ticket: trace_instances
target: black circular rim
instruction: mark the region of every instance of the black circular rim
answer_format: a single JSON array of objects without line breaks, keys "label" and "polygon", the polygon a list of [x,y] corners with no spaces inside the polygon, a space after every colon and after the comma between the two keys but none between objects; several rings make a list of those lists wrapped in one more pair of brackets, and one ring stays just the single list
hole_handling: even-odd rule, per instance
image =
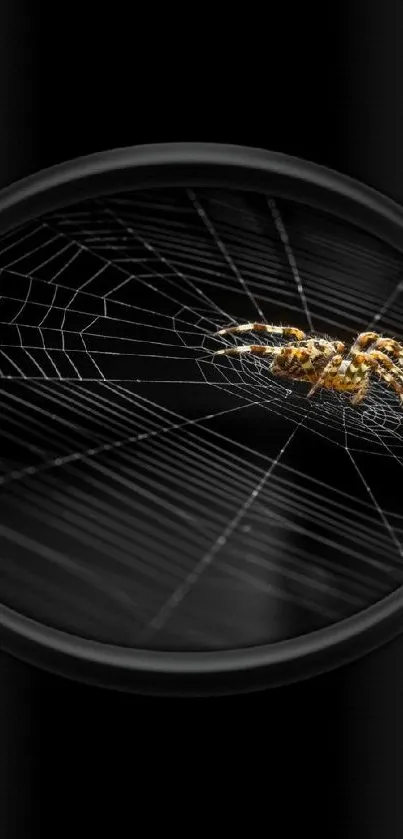
[{"label": "black circular rim", "polygon": [[[300,637],[265,645],[228,651],[202,652],[163,652],[120,647],[87,640],[39,623],[0,604],[0,645],[2,649],[32,664],[79,681],[120,690],[167,695],[195,695],[249,691],[301,680],[351,661],[395,637],[403,628],[403,587],[351,618]],[[348,177],[315,164],[282,154],[230,145],[191,143],[171,143],[123,148],[87,156],[52,167],[22,180],[0,192],[0,234],[47,212],[91,198],[128,190],[167,186],[203,185],[272,192],[329,212],[355,224],[403,252],[403,209],[390,199]]]}]

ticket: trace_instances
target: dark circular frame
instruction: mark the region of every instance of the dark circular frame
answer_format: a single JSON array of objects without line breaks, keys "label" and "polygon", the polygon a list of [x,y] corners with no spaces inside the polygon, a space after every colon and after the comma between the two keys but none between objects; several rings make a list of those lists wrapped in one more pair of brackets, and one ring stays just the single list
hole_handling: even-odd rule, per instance
[{"label": "dark circular frame", "polygon": [[[327,628],[293,639],[255,647],[213,652],[162,652],[120,647],[87,640],[41,624],[16,612],[0,603],[0,648],[31,664],[78,681],[123,691],[177,696],[223,694],[257,690],[305,679],[352,661],[390,640],[403,630],[403,587],[354,616]],[[118,149],[94,154],[48,168],[0,191],[0,235],[43,214],[87,199],[135,189],[182,186],[215,186],[275,194],[328,212],[360,227],[403,253],[403,208],[366,185],[318,165],[279,153],[230,145],[195,143],[168,143]]]}]

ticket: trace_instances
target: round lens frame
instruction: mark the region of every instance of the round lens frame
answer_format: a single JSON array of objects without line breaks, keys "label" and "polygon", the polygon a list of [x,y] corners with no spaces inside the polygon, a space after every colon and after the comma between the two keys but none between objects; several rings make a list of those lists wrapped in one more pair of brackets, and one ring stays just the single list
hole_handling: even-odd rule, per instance
[{"label": "round lens frame", "polygon": [[[5,651],[39,667],[73,679],[114,689],[149,694],[178,695],[205,695],[250,691],[304,679],[346,663],[374,649],[399,634],[403,626],[403,589],[399,589],[376,604],[353,616],[327,628],[297,638],[256,647],[214,652],[163,652],[124,648],[86,640],[41,624],[0,604],[0,647]],[[95,154],[49,168],[0,191],[0,235],[52,210],[60,209],[86,199],[120,192],[168,186],[218,186],[279,195],[328,212],[352,223],[403,253],[403,209],[386,197],[348,177],[309,162],[281,154],[250,148],[213,144],[176,143],[132,147]]]}]

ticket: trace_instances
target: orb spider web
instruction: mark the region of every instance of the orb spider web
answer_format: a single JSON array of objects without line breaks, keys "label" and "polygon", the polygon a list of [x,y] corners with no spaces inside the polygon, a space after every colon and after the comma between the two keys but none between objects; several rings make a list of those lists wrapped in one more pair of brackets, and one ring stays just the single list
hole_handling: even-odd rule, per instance
[{"label": "orb spider web", "polygon": [[[166,649],[226,649],[270,642],[312,631],[360,611],[398,587],[402,580],[403,515],[398,493],[403,463],[403,413],[395,394],[375,381],[364,403],[354,408],[343,394],[321,391],[308,402],[306,385],[273,378],[263,357],[212,357],[224,341],[212,333],[224,326],[256,320],[296,326],[307,332],[351,341],[358,332],[372,329],[403,341],[402,257],[383,242],[319,210],[276,197],[227,190],[171,188],[128,193],[88,201],[46,215],[4,235],[0,241],[0,342],[1,458],[0,572],[2,602],[55,627],[110,643]],[[240,336],[228,336],[227,342],[242,343]]]}]

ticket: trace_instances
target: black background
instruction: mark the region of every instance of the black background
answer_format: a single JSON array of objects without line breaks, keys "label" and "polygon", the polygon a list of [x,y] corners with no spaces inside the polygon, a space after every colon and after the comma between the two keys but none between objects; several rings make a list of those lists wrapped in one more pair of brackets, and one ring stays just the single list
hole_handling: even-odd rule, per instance
[{"label": "black background", "polygon": [[[247,5],[220,17],[218,8],[197,4],[175,17],[171,8],[133,6],[131,11],[112,3],[101,18],[100,7],[55,5],[49,18],[33,3],[3,0],[0,13],[0,186],[40,168],[98,150],[137,143],[192,140],[237,143],[283,151],[321,163],[365,181],[403,203],[403,6],[398,2],[344,2],[296,12],[287,4],[279,17],[270,3],[258,10]],[[93,818],[111,805],[113,780],[118,782],[119,798],[113,797],[113,834],[158,829],[155,819],[162,816],[165,830],[193,832],[193,824],[206,814],[210,831],[230,830],[228,819],[245,807],[248,833],[288,831],[288,820],[296,817],[301,831],[319,827],[322,836],[395,837],[403,835],[403,640],[399,640],[354,664],[306,683],[247,697],[195,700],[134,698],[76,685],[42,673],[2,655],[0,659],[0,744],[2,779],[0,798],[5,837],[43,835],[49,823],[55,836],[70,816],[77,834],[97,831]],[[226,825],[222,827],[213,811],[219,801]]]}]

